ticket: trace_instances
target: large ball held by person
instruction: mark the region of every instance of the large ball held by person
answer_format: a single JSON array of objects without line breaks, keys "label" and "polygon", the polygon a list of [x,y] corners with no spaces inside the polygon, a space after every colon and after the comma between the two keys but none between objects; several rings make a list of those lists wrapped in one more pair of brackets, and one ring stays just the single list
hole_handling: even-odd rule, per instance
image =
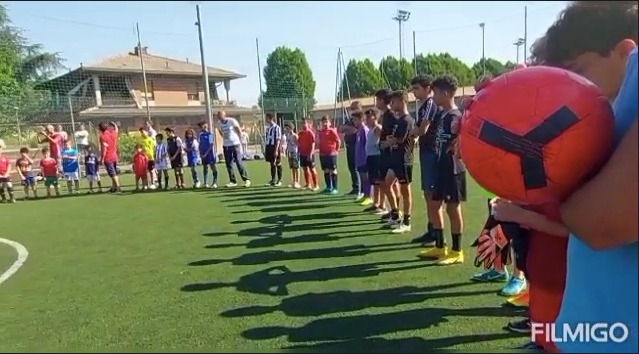
[{"label": "large ball held by person", "polygon": [[501,197],[515,202],[536,205],[561,202],[605,163],[611,151],[613,139],[613,113],[607,99],[594,84],[577,75],[561,69],[546,67],[529,67],[506,73],[493,80],[477,93],[467,106],[462,121],[460,137],[460,153],[468,171],[481,187]]}]

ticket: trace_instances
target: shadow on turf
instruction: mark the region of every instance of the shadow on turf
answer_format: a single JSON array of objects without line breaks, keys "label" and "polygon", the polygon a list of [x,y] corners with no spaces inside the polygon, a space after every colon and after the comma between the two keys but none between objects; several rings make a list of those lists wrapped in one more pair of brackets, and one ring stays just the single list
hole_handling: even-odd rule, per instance
[{"label": "shadow on turf", "polygon": [[309,224],[301,224],[297,225],[284,223],[249,228],[241,230],[236,233],[228,232],[207,232],[202,234],[202,236],[209,237],[227,236],[237,234],[238,236],[249,237],[268,237],[281,238],[285,232],[301,232],[306,231],[310,232],[315,230],[324,231],[328,228],[359,226],[374,224],[374,221],[363,221],[353,220],[351,221],[329,222]]},{"label": "shadow on turf", "polygon": [[[360,229],[355,233],[351,231],[338,232],[313,234],[308,234],[291,237],[271,237],[257,238],[253,239],[247,243],[232,243],[214,244],[206,245],[205,248],[210,249],[221,249],[235,247],[246,247],[247,249],[262,248],[305,243],[312,243],[337,241],[341,239],[349,239],[370,236],[379,232],[379,228],[362,230]],[[338,234],[346,234],[343,236],[338,236]]]},{"label": "shadow on turf", "polygon": [[289,296],[288,288],[289,284],[305,282],[320,282],[338,279],[361,278],[379,275],[385,273],[410,270],[422,268],[432,265],[415,260],[402,261],[377,262],[373,263],[321,268],[301,271],[292,271],[286,266],[275,266],[240,277],[237,282],[207,282],[184,285],[181,290],[187,292],[195,292],[235,287],[237,291],[255,294],[278,296]]},{"label": "shadow on turf", "polygon": [[[352,216],[362,214],[359,212],[330,212],[326,213],[314,213],[298,215],[292,215],[284,213],[276,215],[268,216],[255,220],[236,220],[231,222],[231,224],[240,224],[257,223],[273,225],[279,225],[283,224],[287,225],[295,222],[321,220],[330,220],[343,219]],[[290,207],[295,211],[295,205]],[[320,206],[318,209],[322,209]]]},{"label": "shadow on turf", "polygon": [[373,245],[352,245],[339,247],[323,248],[303,250],[288,251],[280,250],[270,250],[252,253],[243,254],[235,258],[229,259],[209,259],[191,262],[189,266],[205,266],[226,263],[230,263],[233,265],[254,265],[267,264],[273,262],[297,260],[327,259],[332,258],[342,258],[369,255],[375,253],[402,250],[416,247],[414,245],[408,244],[404,243]]},{"label": "shadow on turf", "polygon": [[263,315],[280,311],[290,317],[309,317],[340,313],[352,312],[372,308],[386,308],[400,305],[420,303],[430,299],[481,295],[486,294],[493,294],[493,290],[445,292],[438,291],[467,286],[473,283],[466,282],[442,285],[418,287],[414,286],[405,286],[378,290],[356,291],[338,291],[323,293],[308,293],[283,299],[279,305],[271,306],[251,306],[230,310],[220,314],[224,317],[243,317]]},{"label": "shadow on turf", "polygon": [[[260,340],[273,339],[284,336],[290,343],[324,342],[329,341],[344,341],[364,338],[412,330],[421,330],[447,323],[449,317],[459,316],[464,317],[503,317],[510,318],[513,313],[502,308],[470,308],[458,309],[426,307],[422,308],[382,314],[368,314],[336,317],[319,319],[312,321],[301,327],[272,326],[249,329],[242,332],[242,337],[253,340]],[[450,344],[441,346],[450,346]]]},{"label": "shadow on turf", "polygon": [[[520,334],[506,333],[501,333],[497,334],[480,334],[457,336],[442,338],[427,339],[415,337],[396,339],[387,339],[378,337],[354,339],[342,341],[325,342],[321,343],[306,345],[297,345],[284,348],[284,352],[307,353],[417,353],[434,352],[441,353],[462,352],[444,349],[457,345],[470,344],[481,342],[486,342],[520,337]],[[508,350],[507,353],[513,353],[526,352],[522,350]],[[492,348],[493,352],[507,352],[496,348]]]}]

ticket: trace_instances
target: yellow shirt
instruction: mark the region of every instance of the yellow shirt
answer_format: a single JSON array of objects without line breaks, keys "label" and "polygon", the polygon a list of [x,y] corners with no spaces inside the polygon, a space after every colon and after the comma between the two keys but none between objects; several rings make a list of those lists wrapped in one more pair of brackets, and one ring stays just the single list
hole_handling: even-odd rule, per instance
[{"label": "yellow shirt", "polygon": [[148,160],[153,160],[154,158],[154,152],[156,143],[154,139],[148,136],[146,137],[141,138],[141,143],[143,147],[144,152],[147,157]]}]

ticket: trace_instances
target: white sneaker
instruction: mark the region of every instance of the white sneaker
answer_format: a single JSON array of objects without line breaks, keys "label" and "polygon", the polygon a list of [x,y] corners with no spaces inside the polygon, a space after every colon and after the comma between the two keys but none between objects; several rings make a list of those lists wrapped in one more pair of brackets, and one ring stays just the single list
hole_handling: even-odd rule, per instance
[{"label": "white sneaker", "polygon": [[208,184],[204,184],[203,187],[204,188],[209,188],[209,185]]},{"label": "white sneaker", "polygon": [[377,211],[376,210],[375,215],[379,215],[380,216],[384,215],[388,213],[388,211],[384,209],[381,209]]},{"label": "white sneaker", "polygon": [[212,189],[217,189],[218,187],[217,183],[213,183],[211,186]]},{"label": "white sneaker", "polygon": [[397,234],[411,232],[411,227],[410,225],[406,225],[402,223],[395,228],[390,232]]},{"label": "white sneaker", "polygon": [[300,184],[298,183],[294,183],[293,186],[293,188],[297,189],[301,189],[302,188]]},{"label": "white sneaker", "polygon": [[231,183],[226,184],[227,189],[228,188],[235,187],[237,186],[237,183],[229,182]]},{"label": "white sneaker", "polygon": [[272,186],[270,187],[274,186],[273,182],[269,182],[267,183],[266,183],[263,185],[267,187]]},{"label": "white sneaker", "polygon": [[152,184],[148,187],[152,190],[154,190],[158,187],[154,184]]},{"label": "white sneaker", "polygon": [[401,225],[401,221],[399,219],[395,220],[389,218],[386,222],[385,225],[390,227],[390,228],[394,229],[400,226]]},{"label": "white sneaker", "polygon": [[250,180],[246,180],[244,183],[244,187],[247,188],[251,186],[251,182]]},{"label": "white sneaker", "polygon": [[288,183],[287,188],[293,188],[294,187],[293,184],[289,184]]},{"label": "white sneaker", "polygon": [[283,186],[282,185],[282,182],[280,181],[278,182],[276,182],[274,186],[279,187]]},{"label": "white sneaker", "polygon": [[365,195],[361,193],[357,195],[355,199],[356,202],[361,202],[365,197]]},{"label": "white sneaker", "polygon": [[312,191],[316,192],[320,190],[320,187],[318,186],[316,186],[312,188]]},{"label": "white sneaker", "polygon": [[200,188],[200,182],[196,182],[194,186],[194,188]]}]

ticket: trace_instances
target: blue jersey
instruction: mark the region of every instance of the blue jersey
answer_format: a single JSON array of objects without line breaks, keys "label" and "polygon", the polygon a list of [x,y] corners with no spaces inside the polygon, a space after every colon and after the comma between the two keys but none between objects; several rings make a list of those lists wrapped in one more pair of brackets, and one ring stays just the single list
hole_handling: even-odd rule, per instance
[{"label": "blue jersey", "polygon": [[214,138],[212,133],[208,131],[201,131],[199,134],[198,138],[199,142],[199,149],[200,155],[204,156],[211,148],[211,144],[215,143],[214,142]]},{"label": "blue jersey", "polygon": [[186,154],[187,160],[189,166],[195,165],[199,155],[198,144],[197,140],[194,138],[187,138],[185,141]]},{"label": "blue jersey", "polygon": [[78,158],[78,154],[76,150],[72,148],[64,149],[61,154],[62,158],[62,166],[63,172],[67,173],[78,172],[79,166]]},{"label": "blue jersey", "polygon": [[94,176],[98,175],[99,163],[98,157],[94,154],[96,153],[90,152],[92,153],[87,154],[84,161],[85,165],[85,171],[87,176]]},{"label": "blue jersey", "polygon": [[[628,327],[628,337],[618,344],[610,340],[600,343],[593,341],[572,341],[556,344],[561,352],[598,352],[602,353],[625,352],[638,352],[638,291],[637,287],[638,271],[638,255],[639,249],[637,243],[604,250],[594,250],[584,243],[576,235],[570,235],[568,247],[567,279],[561,310],[557,322],[558,333],[565,323],[573,330],[579,324],[588,323],[604,323],[609,326],[619,322]],[[637,48],[630,56],[624,81],[613,106],[615,117],[615,142],[618,143],[631,125],[636,121],[638,112],[638,95]],[[614,333],[618,339],[623,335],[623,331],[619,328]],[[562,332],[556,336],[561,338]]]}]

